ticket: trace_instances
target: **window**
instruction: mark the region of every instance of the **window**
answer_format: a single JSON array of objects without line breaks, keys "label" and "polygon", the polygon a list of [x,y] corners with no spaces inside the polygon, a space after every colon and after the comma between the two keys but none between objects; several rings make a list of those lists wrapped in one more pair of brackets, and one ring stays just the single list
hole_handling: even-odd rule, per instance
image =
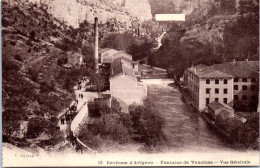
[{"label": "window", "polygon": [[209,98],[206,98],[206,105],[209,104]]},{"label": "window", "polygon": [[252,91],[255,91],[256,90],[256,86],[254,85],[252,85],[251,88]]},{"label": "window", "polygon": [[219,99],[220,98],[215,98],[215,102],[216,100],[218,103]]},{"label": "window", "polygon": [[234,95],[234,100],[239,100],[239,99],[238,95]]},{"label": "window", "polygon": [[245,85],[243,85],[242,88],[242,90],[247,90],[247,86]]},{"label": "window", "polygon": [[225,95],[226,94],[228,93],[228,89],[225,88],[223,91]]},{"label": "window", "polygon": [[206,79],[206,84],[210,84],[210,79]]},{"label": "window", "polygon": [[234,90],[238,90],[238,85],[234,85]]},{"label": "window", "polygon": [[234,78],[234,82],[238,82],[240,80],[238,78]]},{"label": "window", "polygon": [[206,94],[209,94],[211,89],[207,88],[206,89]]},{"label": "window", "polygon": [[256,96],[251,96],[251,100],[256,100]]},{"label": "window", "polygon": [[245,95],[243,95],[242,98],[242,100],[247,100],[247,96]]},{"label": "window", "polygon": [[219,84],[219,79],[215,79],[215,84]]},{"label": "window", "polygon": [[224,79],[224,84],[227,84],[227,79]]},{"label": "window", "polygon": [[219,89],[216,88],[215,91],[216,94],[219,94]]},{"label": "window", "polygon": [[247,78],[242,78],[242,82],[247,82]]},{"label": "window", "polygon": [[251,82],[256,82],[256,80],[257,79],[253,78],[252,77]]},{"label": "window", "polygon": [[227,98],[223,98],[223,101],[226,105],[227,103]]}]

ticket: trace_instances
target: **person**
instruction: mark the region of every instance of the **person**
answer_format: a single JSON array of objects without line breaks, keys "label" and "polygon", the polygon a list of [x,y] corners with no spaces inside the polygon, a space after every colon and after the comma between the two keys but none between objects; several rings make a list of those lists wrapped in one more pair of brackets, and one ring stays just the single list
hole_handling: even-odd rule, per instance
[{"label": "person", "polygon": [[81,94],[81,98],[83,99],[83,94]]}]

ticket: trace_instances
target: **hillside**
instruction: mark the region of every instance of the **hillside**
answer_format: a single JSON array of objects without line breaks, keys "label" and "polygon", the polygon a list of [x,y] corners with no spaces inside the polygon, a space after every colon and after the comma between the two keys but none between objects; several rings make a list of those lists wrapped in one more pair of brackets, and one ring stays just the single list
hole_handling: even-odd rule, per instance
[{"label": "hillside", "polygon": [[137,27],[136,22],[140,23],[141,21],[151,19],[152,16],[150,6],[147,0],[119,0],[115,1],[109,0],[110,1],[98,0],[65,0],[67,1],[61,0],[23,0],[19,1],[7,0],[3,0],[10,3],[15,3],[16,5],[23,4],[35,4],[42,5],[46,9],[48,13],[53,15],[53,16],[61,21],[65,22],[66,24],[75,28],[78,28],[80,24],[85,21],[92,23],[94,22],[94,17],[98,16],[101,23],[106,23],[112,19],[116,19],[119,23],[124,24],[124,27],[129,28]]},{"label": "hillside", "polygon": [[[51,11],[58,8],[58,4],[62,1],[25,1],[5,0],[1,2],[2,6],[2,35],[3,85],[2,99],[3,105],[3,141],[11,143],[17,146],[28,146],[35,145],[48,148],[47,147],[55,145],[63,140],[62,134],[57,127],[58,121],[58,115],[69,107],[70,102],[75,98],[72,88],[81,76],[89,74],[88,69],[92,67],[93,59],[93,46],[94,42],[93,33],[93,24],[87,21],[93,17],[88,17],[87,20],[83,20],[75,25],[73,13],[69,16],[60,14],[64,17],[59,19],[56,9],[53,13]],[[149,44],[148,49],[152,49],[153,38],[157,36],[157,29],[160,30],[159,25],[151,21],[141,21],[142,19],[126,13],[123,17],[134,20],[117,20],[110,10],[111,15],[105,18],[107,22],[102,22],[102,14],[98,13],[95,15],[100,18],[99,31],[100,47],[111,47],[130,52],[138,48],[141,54],[143,45]],[[82,55],[86,66],[68,66],[68,58],[75,53]],[[129,3],[144,3],[141,7],[145,6],[145,1],[135,1],[125,1],[125,7],[129,7]],[[73,0],[61,4],[69,7],[71,2],[75,3]],[[77,3],[93,3],[92,1],[77,1]],[[100,4],[95,5],[109,5],[102,1],[98,1]],[[45,2],[50,2],[50,6],[46,6]],[[149,10],[144,15],[149,15]],[[71,17],[74,21],[70,22]],[[66,8],[69,10],[75,8],[70,8]],[[96,8],[88,4],[92,8]]]},{"label": "hillside", "polygon": [[[39,145],[49,145],[57,143],[61,140],[60,133],[57,127],[57,117],[59,113],[69,106],[70,102],[74,96],[71,91],[72,87],[80,76],[84,69],[77,67],[68,69],[63,66],[67,61],[68,54],[64,44],[60,45],[60,41],[67,39],[72,39],[72,34],[67,33],[73,30],[52,17],[41,7],[34,5],[29,6],[25,5],[16,6],[2,1],[2,52],[3,68],[2,70],[3,76],[2,80],[3,84],[3,96],[2,100],[3,104],[3,142],[10,142],[19,146],[26,146],[31,145],[30,141],[41,135],[49,137],[43,141],[38,141]],[[79,48],[74,47],[74,52],[79,52]]]},{"label": "hillside", "polygon": [[[182,75],[184,69],[192,65],[203,63],[209,65],[216,63],[219,63],[232,60],[232,59],[241,60],[247,59],[252,60],[258,60],[259,32],[258,28],[259,26],[259,16],[258,12],[259,8],[259,4],[252,0],[242,1],[224,1],[226,0],[212,1],[210,0],[205,3],[198,4],[198,7],[192,8],[192,12],[186,16],[186,21],[182,23],[177,23],[171,22],[170,26],[166,35],[163,41],[163,46],[155,53],[150,56],[148,60],[153,65],[162,67],[166,67],[177,75]],[[197,6],[194,4],[190,6]]]}]

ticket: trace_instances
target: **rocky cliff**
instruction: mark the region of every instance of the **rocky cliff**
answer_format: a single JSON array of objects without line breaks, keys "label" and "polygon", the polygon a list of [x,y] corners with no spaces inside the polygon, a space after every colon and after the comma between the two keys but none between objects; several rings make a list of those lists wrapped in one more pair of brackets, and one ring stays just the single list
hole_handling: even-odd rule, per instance
[{"label": "rocky cliff", "polygon": [[[58,19],[63,21],[69,25],[75,28],[79,27],[79,24],[86,20],[91,23],[93,23],[95,17],[99,17],[99,21],[102,23],[105,23],[111,19],[115,19],[125,24],[126,29],[132,26],[132,21],[140,21],[147,20],[152,18],[151,9],[148,0],[116,0],[114,1],[110,0],[104,1],[106,0],[21,0],[20,3],[32,3],[41,4],[45,6],[48,10],[48,12]],[[11,0],[4,0],[7,1],[13,1]]]}]

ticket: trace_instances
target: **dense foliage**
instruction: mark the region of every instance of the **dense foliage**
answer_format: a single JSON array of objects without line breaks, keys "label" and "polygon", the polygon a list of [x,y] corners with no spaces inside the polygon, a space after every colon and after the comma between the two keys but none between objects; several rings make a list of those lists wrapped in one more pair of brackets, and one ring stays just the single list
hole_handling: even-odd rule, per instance
[{"label": "dense foliage", "polygon": [[[81,50],[81,46],[74,48],[68,45],[76,44],[78,41],[71,41],[73,33],[68,33],[76,31],[57,20],[47,13],[46,8],[35,4],[21,6],[11,5],[6,2],[2,2],[2,17],[3,21],[2,34],[2,65],[3,96],[2,100],[3,112],[3,136],[5,141],[17,144],[23,144],[30,145],[30,143],[24,143],[28,140],[38,138],[41,142],[41,137],[48,137],[47,139],[43,139],[41,145],[54,145],[63,139],[57,127],[58,121],[57,115],[64,109],[68,107],[70,102],[73,98],[73,87],[81,76],[87,72],[87,67],[79,67],[65,68],[63,65],[67,64],[67,50],[77,52]],[[64,44],[59,46],[59,43]],[[86,63],[89,60],[85,59]]]},{"label": "dense foliage", "polygon": [[164,119],[161,115],[156,109],[151,101],[147,100],[144,101],[144,105],[132,105],[129,110],[129,113],[122,113],[120,105],[114,98],[112,102],[112,107],[110,108],[105,104],[96,103],[89,106],[92,123],[85,125],[80,134],[79,138],[92,147],[99,149],[103,145],[100,143],[110,140],[121,144],[125,144],[136,141],[145,145],[139,150],[147,152],[152,152],[161,150],[164,143],[166,139],[162,129],[163,129],[164,125]]},{"label": "dense foliage", "polygon": [[[229,11],[225,8],[213,8],[213,6],[209,12],[213,13],[200,18],[200,13],[197,13],[199,19],[192,20],[188,18],[184,24],[171,24],[172,29],[169,30],[163,41],[163,46],[157,51],[151,54],[148,59],[150,64],[168,69],[174,75],[181,76],[186,68],[195,65],[202,63],[208,65],[230,61],[234,59],[239,60],[249,59],[250,60],[258,60],[259,51],[259,16],[258,12],[259,8],[257,5],[249,4],[243,4],[242,0],[239,9],[238,8],[236,19],[232,19],[222,28],[217,29],[221,34],[223,30],[223,40],[219,37],[214,37],[214,40],[219,42],[213,44],[210,42],[205,43],[195,38],[191,38],[187,40],[182,40],[182,39],[186,32],[179,32],[174,30],[178,29],[183,30],[195,29],[192,25],[197,23],[197,27],[205,26],[207,20],[216,15],[228,17],[231,17],[234,12],[234,3],[233,1],[229,3],[221,1],[221,6],[233,6],[233,8]],[[202,34],[211,29],[207,30],[203,30]],[[196,12],[192,16],[196,18]],[[220,18],[217,22],[222,22]],[[218,26],[217,23],[212,23]],[[208,23],[210,27],[211,23]]]}]

